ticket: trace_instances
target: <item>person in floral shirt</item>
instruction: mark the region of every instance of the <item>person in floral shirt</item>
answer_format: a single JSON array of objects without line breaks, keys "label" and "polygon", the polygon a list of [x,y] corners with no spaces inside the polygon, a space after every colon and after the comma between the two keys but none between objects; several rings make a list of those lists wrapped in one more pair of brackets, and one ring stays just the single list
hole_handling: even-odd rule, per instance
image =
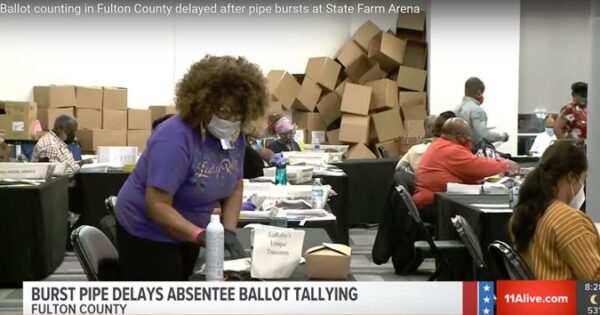
[{"label": "person in floral shirt", "polygon": [[554,131],[557,139],[570,139],[583,140],[587,139],[587,117],[588,113],[587,98],[587,83],[583,82],[577,82],[572,84],[571,88],[572,90],[572,101],[561,109],[560,116],[555,122]]}]

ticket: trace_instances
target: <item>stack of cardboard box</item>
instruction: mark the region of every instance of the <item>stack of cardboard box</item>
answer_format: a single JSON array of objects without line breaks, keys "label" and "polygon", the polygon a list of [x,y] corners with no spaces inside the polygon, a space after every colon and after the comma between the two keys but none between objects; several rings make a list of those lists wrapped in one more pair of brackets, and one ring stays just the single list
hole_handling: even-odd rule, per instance
[{"label": "stack of cardboard box", "polygon": [[389,157],[397,158],[420,140],[424,133],[423,122],[427,115],[427,96],[426,91],[427,69],[427,44],[425,40],[425,14],[415,14],[402,14],[398,16],[396,31],[383,31],[370,20],[360,27],[349,42],[342,47],[332,59],[327,57],[310,58],[304,75],[292,75],[282,70],[273,70],[267,76],[268,86],[272,99],[267,113],[279,113],[283,110],[292,110],[292,117],[299,130],[305,131],[305,143],[311,143],[315,137],[326,139],[328,144],[351,143],[347,158],[374,158],[386,152]]}]

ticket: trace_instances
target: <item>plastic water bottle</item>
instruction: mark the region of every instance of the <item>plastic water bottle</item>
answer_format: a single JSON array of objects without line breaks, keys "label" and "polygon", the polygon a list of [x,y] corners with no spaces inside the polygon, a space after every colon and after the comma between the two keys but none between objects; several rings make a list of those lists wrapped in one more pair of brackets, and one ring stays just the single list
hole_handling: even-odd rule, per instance
[{"label": "plastic water bottle", "polygon": [[211,215],[211,220],[206,229],[206,266],[205,273],[207,281],[223,281],[224,247],[224,228],[220,221],[219,215]]},{"label": "plastic water bottle", "polygon": [[312,187],[312,208],[315,209],[322,209],[324,204],[324,191],[320,178],[316,178],[314,183]]},{"label": "plastic water bottle", "polygon": [[516,176],[515,180],[513,185],[509,191],[509,205],[511,209],[515,208],[518,202],[519,198],[519,192],[521,181],[521,180],[520,176]]},{"label": "plastic water bottle", "polygon": [[284,162],[285,163],[280,163],[276,164],[275,184],[278,185],[287,185],[287,174],[286,163]]},{"label": "plastic water bottle", "polygon": [[321,149],[320,145],[320,141],[318,137],[314,137],[313,142],[313,146],[315,150],[319,150]]}]

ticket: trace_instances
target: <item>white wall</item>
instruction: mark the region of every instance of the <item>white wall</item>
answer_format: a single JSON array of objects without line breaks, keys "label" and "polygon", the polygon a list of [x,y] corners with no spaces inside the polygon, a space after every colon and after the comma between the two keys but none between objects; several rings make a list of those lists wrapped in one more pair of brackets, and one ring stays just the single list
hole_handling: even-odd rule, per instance
[{"label": "white wall", "polygon": [[590,41],[590,9],[592,0],[553,1],[541,0],[527,0],[521,2],[520,76],[519,93],[520,113],[530,113],[538,110],[548,112],[558,112],[562,106],[571,100],[570,91],[570,85],[577,81],[589,81],[590,75],[591,50]]},{"label": "white wall", "polygon": [[293,72],[304,72],[308,57],[316,56],[332,56],[343,43],[349,39],[350,17],[342,15],[334,16],[323,16],[257,17],[232,18],[221,16],[217,18],[131,17],[103,17],[19,18],[0,18],[0,99],[11,100],[26,100],[31,98],[33,85],[62,84],[125,86],[129,88],[129,106],[135,108],[144,108],[150,105],[172,103],[174,94],[174,86],[190,65],[208,53],[242,55],[261,66],[265,73],[272,69],[283,69]]},{"label": "white wall", "polygon": [[[600,190],[600,163],[596,162],[600,160],[600,143],[597,138],[600,136],[600,124],[598,123],[600,116],[600,109],[593,104],[600,104],[600,72],[594,70],[591,74],[589,89],[589,102],[591,105],[588,110],[588,139],[587,150],[589,169],[587,183],[587,197],[586,209],[595,222],[600,222],[600,196],[594,193]],[[591,55],[591,62],[589,66],[592,69],[600,69],[600,1],[592,1],[592,18],[590,23]]]},{"label": "white wall", "polygon": [[500,151],[516,154],[516,139],[518,107],[519,70],[520,0],[465,0],[457,1],[431,0],[429,73],[430,111],[434,114],[453,109],[459,104],[464,94],[464,82],[468,77],[477,76],[485,82],[486,86],[484,107],[488,115],[488,126],[495,126],[500,130],[507,131],[511,135],[509,142],[499,147]]}]

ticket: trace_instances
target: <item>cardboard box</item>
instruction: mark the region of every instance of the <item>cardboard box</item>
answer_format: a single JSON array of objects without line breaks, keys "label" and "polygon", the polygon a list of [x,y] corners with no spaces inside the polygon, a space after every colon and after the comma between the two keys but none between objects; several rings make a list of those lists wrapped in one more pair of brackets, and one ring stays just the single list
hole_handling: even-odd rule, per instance
[{"label": "cardboard box", "polygon": [[326,132],[327,144],[332,145],[340,145],[341,143],[339,140],[339,136],[340,130],[338,129],[334,129],[336,130],[331,130]]},{"label": "cardboard box", "polygon": [[396,28],[396,36],[406,39],[412,39],[416,40],[425,41],[426,39],[426,17],[424,11],[419,13],[409,14],[399,14],[398,16]]},{"label": "cardboard box", "polygon": [[66,115],[71,117],[75,117],[74,110],[73,106],[68,108],[41,108],[37,110],[37,118],[40,122],[41,126],[43,130],[48,130],[53,129],[56,118],[62,115]]},{"label": "cardboard box", "polygon": [[100,87],[86,87],[76,86],[76,101],[75,108],[96,109],[101,110],[103,106],[103,89]]},{"label": "cardboard box", "polygon": [[83,109],[75,108],[75,116],[78,121],[78,129],[90,129],[88,130],[97,129],[102,129],[102,111],[94,109]]},{"label": "cardboard box", "polygon": [[422,120],[426,119],[427,115],[427,111],[426,98],[427,96],[425,92],[408,92],[400,91],[399,94],[399,101],[404,120]]},{"label": "cardboard box", "polygon": [[376,60],[384,71],[389,72],[394,70],[399,67],[403,63],[406,47],[406,41],[386,32],[381,32],[371,39],[369,46],[368,55],[371,59]]},{"label": "cardboard box", "polygon": [[151,113],[151,122],[153,122],[158,119],[163,117],[166,115],[173,115],[177,114],[177,111],[175,106],[171,105],[166,106],[164,105],[152,105],[154,106],[149,106],[149,109]]},{"label": "cardboard box", "polygon": [[364,144],[360,143],[350,147],[347,153],[346,154],[346,158],[349,159],[376,159],[376,155]]},{"label": "cardboard box", "polygon": [[349,80],[348,78],[344,80],[336,87],[335,92],[337,92],[341,97],[344,93],[345,87],[347,83],[351,83],[350,78]]},{"label": "cardboard box", "polygon": [[341,108],[341,112],[366,116],[368,113],[371,106],[372,96],[372,87],[368,86],[356,85],[358,84],[347,83],[342,97]]},{"label": "cardboard box", "polygon": [[370,121],[370,117],[366,116],[361,116],[345,114],[342,117],[341,123],[339,131],[339,141],[343,143],[368,143]]},{"label": "cardboard box", "polygon": [[425,90],[427,75],[427,71],[425,70],[409,67],[404,66],[400,66],[398,76],[397,82],[399,87],[409,90],[418,91],[423,91]]},{"label": "cardboard box", "polygon": [[98,146],[127,146],[127,130],[101,130],[97,129],[93,130],[81,130],[81,129],[77,131],[77,137],[82,148],[83,152],[94,152]]},{"label": "cardboard box", "polygon": [[127,140],[126,145],[129,146],[134,146],[138,148],[139,153],[143,152],[146,147],[147,142],[151,134],[151,130],[128,130],[127,133]]},{"label": "cardboard box", "polygon": [[312,79],[323,88],[328,91],[332,91],[335,89],[337,82],[341,69],[341,65],[334,60],[330,58],[326,57],[318,57],[314,58],[310,58],[307,65],[306,70],[306,76]]},{"label": "cardboard box", "polygon": [[399,143],[400,147],[400,155],[403,155],[408,152],[408,151],[412,146],[417,144],[421,142],[421,138],[417,137],[411,137],[405,136],[401,138]]},{"label": "cardboard box", "polygon": [[334,91],[326,95],[321,99],[317,105],[317,108],[322,119],[326,127],[330,126],[334,122],[341,117],[341,98],[339,94]]},{"label": "cardboard box", "polygon": [[351,64],[362,55],[364,55],[364,53],[360,46],[357,45],[354,41],[350,41],[336,53],[335,57],[343,67],[347,67]]},{"label": "cardboard box", "polygon": [[127,88],[115,87],[103,87],[103,105],[102,109],[125,110],[127,110],[128,104],[128,92]]},{"label": "cardboard box", "polygon": [[367,85],[372,87],[372,96],[373,94],[370,110],[377,110],[386,109],[399,108],[398,99],[398,88],[397,83],[389,79],[382,79],[370,82]]},{"label": "cardboard box", "polygon": [[407,120],[404,122],[405,128],[405,135],[409,137],[412,137],[423,138],[425,134],[424,124],[424,120]]},{"label": "cardboard box", "polygon": [[351,82],[355,82],[357,83],[364,84],[368,82],[380,79],[385,78],[387,74],[381,68],[377,62],[363,55],[358,58],[349,66],[345,70],[346,73]]},{"label": "cardboard box", "polygon": [[399,139],[394,139],[380,143],[375,144],[376,149],[376,153],[379,158],[387,158],[382,155],[380,148],[382,148],[388,155],[387,159],[388,158],[397,159],[401,157],[400,148],[401,138],[397,138]]},{"label": "cardboard box", "polygon": [[37,114],[37,103],[29,102],[0,101],[0,128],[0,136],[5,140],[29,140],[35,138],[35,132],[34,127]]},{"label": "cardboard box", "polygon": [[274,99],[272,99],[268,101],[268,106],[265,112],[265,117],[267,117],[271,115],[272,114],[281,114],[283,111],[283,106],[282,102],[278,101]]},{"label": "cardboard box", "polygon": [[133,109],[127,109],[127,130],[150,130],[152,126],[151,114],[151,110]]},{"label": "cardboard box", "polygon": [[292,106],[292,109],[309,112],[315,111],[314,110],[321,94],[322,88],[313,80],[309,77],[305,77],[302,83],[299,93]]},{"label": "cardboard box", "polygon": [[297,81],[292,75],[285,71],[281,70],[271,70],[267,75],[267,86],[270,93],[274,99],[281,102],[283,106],[287,109],[291,108],[300,90],[300,85]]},{"label": "cardboard box", "polygon": [[75,88],[72,86],[66,86],[53,85],[49,86],[34,86],[34,100],[37,104],[37,108],[50,108],[69,107],[73,107],[76,105]]},{"label": "cardboard box", "polygon": [[123,110],[104,109],[102,112],[102,129],[111,130],[127,130],[127,110]]},{"label": "cardboard box", "polygon": [[323,121],[319,113],[309,112],[294,112],[292,116],[293,116],[293,122],[297,125],[299,129],[302,129],[310,131],[321,131],[326,129],[325,123]]},{"label": "cardboard box", "polygon": [[406,46],[404,57],[403,65],[406,66],[421,69],[427,69],[427,43],[422,41],[408,40]]},{"label": "cardboard box", "polygon": [[337,244],[323,243],[323,245],[313,247],[308,249],[305,256],[306,261],[307,273],[309,278],[326,279],[346,279],[350,269],[351,253],[353,252],[349,246],[341,244]]},{"label": "cardboard box", "polygon": [[368,52],[369,44],[372,38],[378,34],[382,30],[371,21],[368,21],[361,25],[352,38],[355,43],[365,52]]},{"label": "cardboard box", "polygon": [[404,133],[402,120],[399,112],[395,109],[391,109],[378,113],[374,114],[371,116],[373,127],[375,131],[378,142],[383,142],[401,137]]}]

